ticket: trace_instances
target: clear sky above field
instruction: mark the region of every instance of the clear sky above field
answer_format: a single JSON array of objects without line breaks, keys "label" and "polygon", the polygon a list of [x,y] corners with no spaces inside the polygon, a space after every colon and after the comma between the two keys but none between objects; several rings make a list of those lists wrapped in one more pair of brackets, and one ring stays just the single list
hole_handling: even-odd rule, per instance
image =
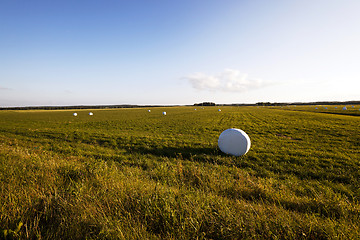
[{"label": "clear sky above field", "polygon": [[0,5],[0,106],[56,105],[103,104],[192,104],[196,102],[211,101],[218,103],[253,103],[261,101],[282,102],[309,101],[335,101],[360,100],[360,0],[299,0],[295,1],[219,0],[185,0],[179,1],[157,0],[100,0],[51,0],[1,0]]}]

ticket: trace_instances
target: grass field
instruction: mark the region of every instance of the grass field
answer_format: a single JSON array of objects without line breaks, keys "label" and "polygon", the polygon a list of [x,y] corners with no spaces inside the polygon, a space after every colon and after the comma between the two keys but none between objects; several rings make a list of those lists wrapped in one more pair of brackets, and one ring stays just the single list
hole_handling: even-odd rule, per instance
[{"label": "grass field", "polygon": [[[252,239],[360,239],[360,116],[359,105],[342,112],[342,106],[317,109],[313,106],[286,107],[221,107],[221,112],[217,111],[218,107],[184,107],[152,108],[150,113],[145,108],[92,110],[95,116],[88,116],[89,110],[77,110],[78,116],[74,118],[73,111],[0,111],[0,238],[11,239]],[[244,157],[234,157],[223,154],[217,147],[217,139],[222,131],[232,127],[241,128],[251,137],[251,149]],[[167,116],[162,115],[163,110],[167,112]]]}]

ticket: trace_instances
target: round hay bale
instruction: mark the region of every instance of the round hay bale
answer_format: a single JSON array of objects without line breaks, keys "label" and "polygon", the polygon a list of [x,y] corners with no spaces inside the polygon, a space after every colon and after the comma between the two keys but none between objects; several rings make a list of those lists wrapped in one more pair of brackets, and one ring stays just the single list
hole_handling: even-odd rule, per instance
[{"label": "round hay bale", "polygon": [[221,151],[227,154],[229,154],[235,156],[240,156],[245,154],[249,151],[251,144],[251,142],[249,136],[242,130],[234,128],[230,128],[232,129],[227,129],[220,134],[218,141],[218,145]]},{"label": "round hay bale", "polygon": [[89,112],[89,116],[93,116],[93,113],[91,112]]},{"label": "round hay bale", "polygon": [[77,113],[73,113],[73,116],[77,116]]},{"label": "round hay bale", "polygon": [[164,112],[161,114],[165,115],[168,113]]}]

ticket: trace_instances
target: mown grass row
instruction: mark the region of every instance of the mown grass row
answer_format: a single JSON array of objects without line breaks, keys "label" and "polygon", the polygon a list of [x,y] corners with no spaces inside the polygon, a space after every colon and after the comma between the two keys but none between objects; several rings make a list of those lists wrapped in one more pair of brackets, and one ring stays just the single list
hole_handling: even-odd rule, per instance
[{"label": "mown grass row", "polygon": [[[153,110],[150,116],[142,109],[95,111],[94,118],[80,118],[74,119],[69,112],[62,111],[40,112],[17,112],[1,113],[0,142],[0,199],[1,205],[0,222],[1,236],[5,238],[82,239],[256,239],[355,239],[360,237],[359,216],[360,178],[358,142],[359,138],[358,118],[349,116],[335,116],[317,113],[291,112],[276,109],[232,108],[228,107],[217,113],[215,108],[208,108],[201,112],[188,108],[169,108],[166,118],[160,115],[162,109]],[[232,157],[221,153],[216,147],[217,136],[228,127],[238,127],[244,129],[253,141],[250,152],[242,157]]]}]

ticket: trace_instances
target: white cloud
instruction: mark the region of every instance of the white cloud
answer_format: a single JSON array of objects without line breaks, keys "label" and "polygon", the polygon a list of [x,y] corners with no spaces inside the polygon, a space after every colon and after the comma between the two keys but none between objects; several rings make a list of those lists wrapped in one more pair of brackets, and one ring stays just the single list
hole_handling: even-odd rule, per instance
[{"label": "white cloud", "polygon": [[190,75],[184,78],[189,81],[193,88],[200,90],[218,91],[237,92],[243,92],[251,89],[255,89],[264,87],[265,83],[260,79],[256,79],[248,78],[248,74],[244,74],[237,70],[231,69],[226,69],[221,73],[214,76],[203,73],[195,73]]}]

